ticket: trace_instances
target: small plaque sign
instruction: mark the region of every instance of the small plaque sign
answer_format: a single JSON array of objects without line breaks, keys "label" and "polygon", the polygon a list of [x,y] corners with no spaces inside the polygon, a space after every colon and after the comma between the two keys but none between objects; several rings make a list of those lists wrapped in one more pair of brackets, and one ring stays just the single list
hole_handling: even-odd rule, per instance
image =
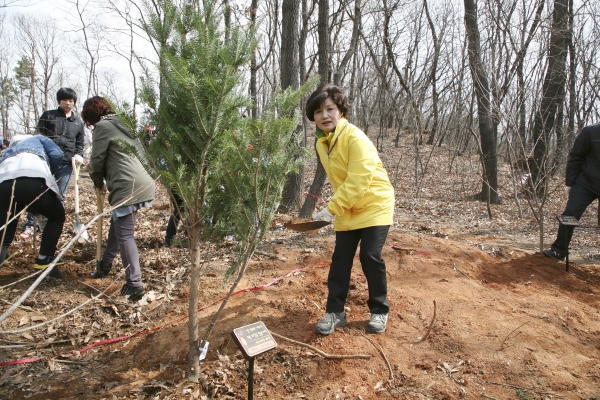
[{"label": "small plaque sign", "polygon": [[574,217],[573,216],[557,215],[556,217],[560,224],[568,226],[580,226],[580,224],[578,220]]},{"label": "small plaque sign", "polygon": [[254,357],[259,354],[276,347],[277,344],[271,334],[262,321],[260,321],[255,323],[234,329],[231,334],[238,347],[241,351],[245,358],[249,359]]}]

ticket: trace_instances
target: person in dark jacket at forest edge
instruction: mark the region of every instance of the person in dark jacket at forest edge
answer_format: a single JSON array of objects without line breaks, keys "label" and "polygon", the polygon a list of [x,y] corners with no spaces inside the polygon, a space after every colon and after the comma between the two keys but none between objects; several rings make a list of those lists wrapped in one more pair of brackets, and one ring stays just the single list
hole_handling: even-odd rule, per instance
[{"label": "person in dark jacket at forest edge", "polygon": [[[78,165],[83,164],[84,133],[82,120],[74,110],[77,100],[77,93],[72,89],[63,87],[58,90],[56,95],[59,105],[57,109],[45,111],[41,116],[38,122],[37,129],[37,133],[45,136],[53,140],[63,152],[63,160],[55,174],[62,202],[64,205],[64,200],[73,170],[72,163],[73,158]],[[34,221],[32,213],[28,213],[25,229],[21,236],[26,241],[34,232]]]},{"label": "person in dark jacket at forest edge", "polygon": [[[562,215],[575,217],[579,220],[586,209],[595,199],[600,198],[600,123],[585,127],[577,137],[570,153],[566,168],[565,189],[569,196],[566,207]],[[574,226],[559,225],[558,236],[550,249],[542,251],[547,256],[564,260],[573,234]]]},{"label": "person in dark jacket at forest edge", "polygon": [[[61,201],[58,186],[53,174],[59,168],[64,156],[62,150],[50,139],[40,135],[20,135],[13,138],[10,147],[4,151],[0,163],[0,227],[6,223],[26,207],[33,212],[44,216],[48,218],[42,237],[38,256],[34,263],[34,269],[44,269],[54,261],[58,241],[62,231],[65,219],[65,212]],[[7,251],[14,238],[19,218],[14,218],[5,229],[0,228],[0,237],[4,237],[0,253],[0,265],[7,256]],[[56,266],[64,264],[64,260],[59,259],[50,273],[51,277],[62,278]]]},{"label": "person in dark jacket at forest edge", "polygon": [[108,201],[112,207],[125,202],[113,211],[106,247],[96,271],[92,274],[92,278],[101,278],[107,276],[117,253],[120,249],[121,260],[126,269],[126,281],[121,291],[121,296],[127,296],[130,301],[140,300],[144,293],[138,250],[134,236],[137,211],[143,207],[151,207],[155,191],[155,184],[137,157],[122,147],[123,142],[134,147],[139,155],[145,154],[142,145],[131,130],[122,123],[104,98],[97,95],[85,101],[81,115],[87,125],[94,126],[94,131],[90,164],[90,175],[96,188],[109,190]]}]

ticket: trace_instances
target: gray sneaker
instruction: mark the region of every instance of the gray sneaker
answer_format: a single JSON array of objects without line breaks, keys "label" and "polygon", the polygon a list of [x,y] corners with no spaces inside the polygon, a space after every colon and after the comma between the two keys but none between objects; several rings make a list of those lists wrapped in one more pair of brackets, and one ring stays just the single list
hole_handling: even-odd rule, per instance
[{"label": "gray sneaker", "polygon": [[324,335],[328,335],[334,332],[337,327],[346,326],[347,322],[345,311],[340,313],[328,313],[315,325],[314,332]]},{"label": "gray sneaker", "polygon": [[386,330],[387,322],[388,318],[388,314],[372,314],[368,325],[367,330],[372,333],[384,333]]}]

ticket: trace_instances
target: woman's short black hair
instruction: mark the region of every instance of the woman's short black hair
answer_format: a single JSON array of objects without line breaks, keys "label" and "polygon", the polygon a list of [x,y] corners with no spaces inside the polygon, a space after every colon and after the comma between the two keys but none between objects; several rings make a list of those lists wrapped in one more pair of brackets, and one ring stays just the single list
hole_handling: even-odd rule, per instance
[{"label": "woman's short black hair", "polygon": [[316,109],[320,108],[324,101],[329,97],[335,103],[344,117],[347,117],[350,107],[349,101],[343,92],[342,89],[329,83],[322,83],[309,97],[306,104],[306,115],[310,121],[314,121],[314,113]]},{"label": "woman's short black hair", "polygon": [[77,96],[76,92],[72,89],[67,87],[63,87],[58,90],[56,95],[57,97],[57,101],[59,102],[62,100],[68,100],[72,99],[76,104],[77,100]]}]

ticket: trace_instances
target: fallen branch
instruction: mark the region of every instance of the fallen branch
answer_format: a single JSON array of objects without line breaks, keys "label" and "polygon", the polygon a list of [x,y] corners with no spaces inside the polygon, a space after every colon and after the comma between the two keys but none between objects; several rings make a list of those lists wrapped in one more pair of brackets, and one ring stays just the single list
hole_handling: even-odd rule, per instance
[{"label": "fallen branch", "polygon": [[[144,316],[148,321],[152,321],[145,313],[141,311],[141,308],[131,304],[127,302],[118,302],[104,292],[108,291],[108,287],[103,291],[97,288],[82,281],[79,282],[84,285],[98,292],[105,297],[115,305],[121,305],[126,306],[135,310]],[[119,273],[113,282],[109,286],[109,287],[113,284],[121,277],[121,273]],[[128,265],[125,270],[130,266]]]},{"label": "fallen branch", "polygon": [[81,365],[85,365],[89,364],[87,362],[79,361],[74,361],[58,359],[52,359],[51,361],[53,362],[69,364]]},{"label": "fallen branch", "polygon": [[502,386],[509,387],[515,389],[522,390],[528,392],[530,392],[542,395],[547,395],[559,397],[566,397],[566,396],[551,392],[547,392],[539,391],[533,389],[520,387],[513,385],[502,383],[491,381],[487,381],[488,383],[497,385]]},{"label": "fallen branch", "polygon": [[79,340],[88,338],[94,338],[108,333],[112,331],[109,330],[102,331],[96,332],[92,335],[83,335],[76,337],[71,338],[52,341],[41,342],[39,343],[13,341],[1,340],[0,342],[8,343],[12,343],[12,346],[4,346],[0,345],[0,348],[9,348],[16,347],[14,348],[29,347],[33,346],[38,347],[43,347],[56,344],[72,342],[75,342]]},{"label": "fallen branch", "polygon": [[360,335],[366,339],[377,349],[384,360],[387,366],[389,373],[390,378],[388,382],[392,382],[394,380],[394,376],[392,368],[381,346],[365,335],[361,332],[350,328],[352,331],[356,332]]},{"label": "fallen branch", "polygon": [[481,397],[490,399],[494,400],[498,400],[497,398],[490,396],[484,393],[481,393],[480,395]]},{"label": "fallen branch", "polygon": [[413,342],[412,344],[416,344],[420,343],[424,341],[428,338],[430,334],[434,323],[436,318],[436,313],[437,307],[436,302],[437,301],[433,300],[434,309],[433,314],[433,316],[427,331],[425,335],[419,340],[417,342]]},{"label": "fallen branch", "polygon": [[[96,300],[106,292],[112,285],[116,281],[115,279],[105,290],[105,291],[96,296],[91,298],[73,309],[69,310],[69,311],[50,320],[28,327],[21,329],[9,331],[0,331],[0,334],[13,334],[20,333],[41,327],[50,323],[56,321],[65,317],[71,314],[84,306],[92,301]],[[79,234],[74,237],[75,240]]]},{"label": "fallen branch", "polygon": [[504,344],[507,339],[516,331],[518,330],[523,326],[529,323],[529,321],[527,321],[516,328],[507,335],[504,339],[501,344],[500,350],[501,352],[504,348]]},{"label": "fallen branch", "polygon": [[255,249],[254,254],[260,255],[271,258],[272,259],[276,259],[280,261],[287,261],[287,259],[283,258],[273,254],[256,250]]},{"label": "fallen branch", "polygon": [[[0,286],[0,292],[1,292],[6,288],[14,285],[20,282],[28,279],[37,275],[39,275],[42,271],[43,270],[39,270],[27,276],[16,281],[3,286]],[[17,254],[18,253],[14,253],[5,261],[7,261],[11,258]],[[6,302],[9,304],[11,303]]]},{"label": "fallen branch", "polygon": [[[96,220],[105,215],[107,215],[115,209],[125,204],[133,198],[133,196],[129,196],[121,202],[113,207],[109,208],[102,213],[97,215],[85,226],[83,230],[74,236],[61,250],[51,263],[46,267],[40,275],[24,293],[15,301],[11,307],[0,316],[0,323],[9,317],[29,296],[42,281],[55,267],[56,263],[77,240],[78,240],[82,233],[86,231],[88,227],[92,225]],[[8,332],[0,332],[1,333],[10,333]]]},{"label": "fallen branch", "polygon": [[302,342],[299,342],[270,331],[271,335],[297,345],[303,347],[310,349],[324,358],[329,359],[370,359],[371,355],[358,354],[354,355],[332,355],[324,352],[312,346]]},{"label": "fallen branch", "polygon": [[472,280],[467,274],[462,271],[453,263],[452,265],[454,270],[458,271],[459,272],[464,276],[470,280]]}]

